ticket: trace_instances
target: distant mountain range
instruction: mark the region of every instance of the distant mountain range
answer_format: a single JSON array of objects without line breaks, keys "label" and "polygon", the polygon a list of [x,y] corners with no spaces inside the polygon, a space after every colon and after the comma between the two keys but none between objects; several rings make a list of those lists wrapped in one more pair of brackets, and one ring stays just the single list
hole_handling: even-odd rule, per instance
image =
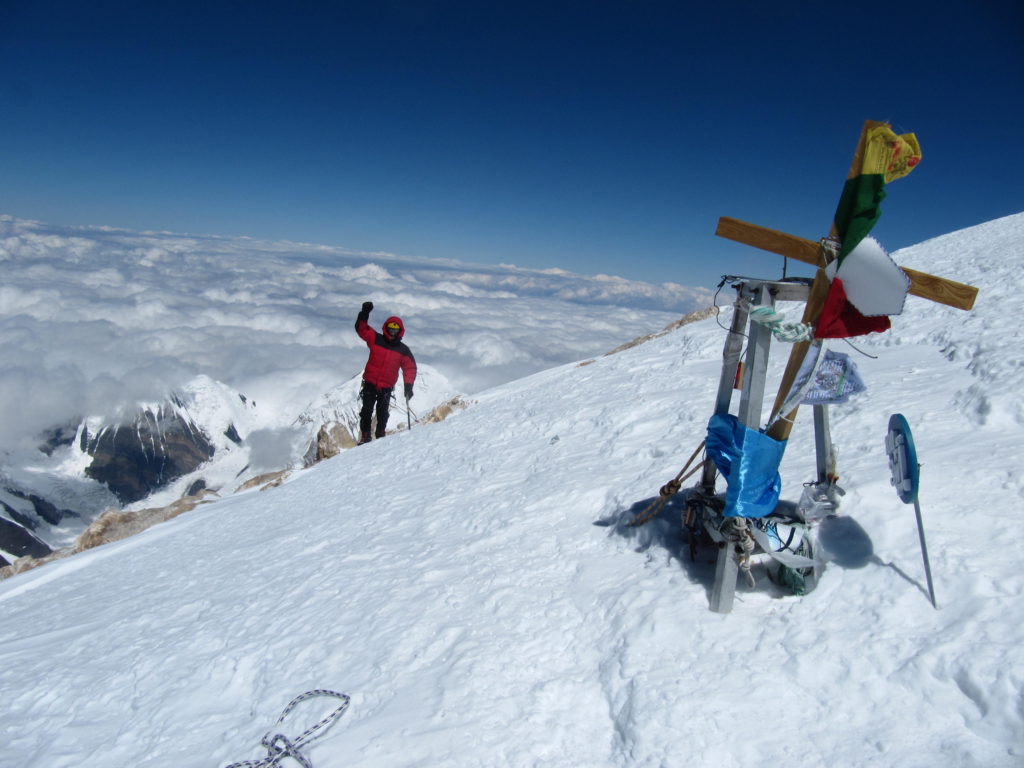
[{"label": "distant mountain range", "polygon": [[[358,422],[360,377],[356,377],[320,395],[290,424],[275,423],[275,415],[261,412],[256,402],[226,385],[202,375],[161,403],[139,404],[124,417],[113,421],[90,418],[52,428],[43,435],[34,461],[0,467],[0,566],[10,565],[18,557],[45,557],[58,548],[70,546],[104,511],[168,505],[180,499],[205,494],[230,495],[260,476],[311,464],[355,445]],[[406,429],[414,414],[421,415],[458,395],[444,376],[431,367],[421,364],[411,407],[407,415],[404,400],[393,407],[389,431]]]}]

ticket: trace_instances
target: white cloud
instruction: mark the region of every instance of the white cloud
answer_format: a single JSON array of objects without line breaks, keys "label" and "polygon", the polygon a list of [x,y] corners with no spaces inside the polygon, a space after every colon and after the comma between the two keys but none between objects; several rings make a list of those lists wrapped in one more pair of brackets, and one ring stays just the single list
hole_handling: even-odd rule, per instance
[{"label": "white cloud", "polygon": [[258,391],[288,418],[325,390],[361,372],[368,352],[352,328],[361,303],[369,299],[377,305],[371,321],[378,325],[390,314],[400,314],[408,328],[406,340],[418,359],[437,368],[466,394],[558,364],[600,353],[636,336],[657,330],[686,311],[711,303],[707,291],[671,284],[657,286],[606,276],[584,277],[555,268],[543,271],[355,252],[316,245],[91,228],[66,229],[0,216],[0,257],[5,275],[0,291],[0,333],[4,369],[0,376],[0,411],[5,427],[0,448],[77,416],[109,414],[137,400],[151,402],[202,373],[244,392]]}]

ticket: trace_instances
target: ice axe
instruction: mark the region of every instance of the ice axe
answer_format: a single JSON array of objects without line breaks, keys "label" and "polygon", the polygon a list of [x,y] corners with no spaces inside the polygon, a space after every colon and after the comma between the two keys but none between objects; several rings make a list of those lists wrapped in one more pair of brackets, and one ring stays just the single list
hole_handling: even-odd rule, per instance
[{"label": "ice axe", "polygon": [[919,466],[915,447],[909,425],[904,416],[900,414],[891,414],[885,444],[888,456],[892,484],[896,489],[900,499],[904,504],[914,503],[924,568],[930,597],[933,607],[937,609],[937,605],[928,555],[921,511],[918,499],[919,479]]}]

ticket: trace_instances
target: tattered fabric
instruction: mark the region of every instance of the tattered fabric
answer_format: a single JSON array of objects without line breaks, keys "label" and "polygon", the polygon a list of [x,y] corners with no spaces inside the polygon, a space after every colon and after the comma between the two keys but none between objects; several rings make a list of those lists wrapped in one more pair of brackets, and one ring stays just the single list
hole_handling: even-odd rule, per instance
[{"label": "tattered fabric", "polygon": [[709,420],[706,446],[706,450],[718,470],[728,482],[724,517],[760,518],[769,514],[776,508],[781,490],[781,479],[778,470],[786,445],[786,441],[777,441],[760,432],[742,425],[735,416],[728,414],[716,414]]}]

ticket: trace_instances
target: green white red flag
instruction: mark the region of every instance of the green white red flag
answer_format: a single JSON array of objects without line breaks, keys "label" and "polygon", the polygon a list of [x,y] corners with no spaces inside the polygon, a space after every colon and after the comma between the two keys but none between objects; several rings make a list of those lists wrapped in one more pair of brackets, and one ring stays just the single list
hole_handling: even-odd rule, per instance
[{"label": "green white red flag", "polygon": [[852,173],[845,185],[834,219],[834,227],[840,241],[839,257],[825,270],[832,282],[815,330],[815,338],[841,338],[887,330],[890,326],[889,316],[900,313],[910,285],[909,279],[875,239],[867,236],[881,214],[880,204],[885,195],[885,184],[906,175],[921,161],[921,149],[914,134],[897,135],[889,125],[881,124],[867,129],[859,172]]}]

